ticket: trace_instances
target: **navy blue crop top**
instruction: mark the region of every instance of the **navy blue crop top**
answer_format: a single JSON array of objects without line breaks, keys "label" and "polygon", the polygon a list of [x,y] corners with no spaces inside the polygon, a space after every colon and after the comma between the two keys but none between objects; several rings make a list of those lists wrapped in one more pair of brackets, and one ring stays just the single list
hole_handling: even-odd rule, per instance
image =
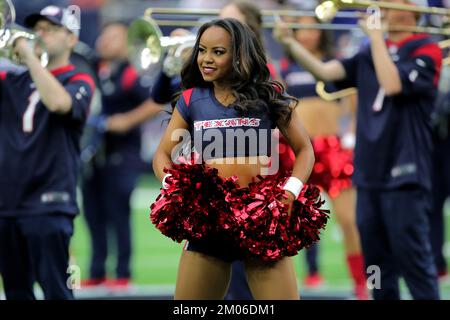
[{"label": "navy blue crop top", "polygon": [[265,156],[270,156],[272,145],[272,132],[275,127],[268,115],[261,115],[255,116],[249,115],[243,116],[231,105],[226,107],[216,99],[212,88],[193,88],[184,91],[177,102],[176,107],[183,118],[189,125],[190,136],[193,141],[194,150],[200,154],[204,160],[212,159],[236,157]]}]

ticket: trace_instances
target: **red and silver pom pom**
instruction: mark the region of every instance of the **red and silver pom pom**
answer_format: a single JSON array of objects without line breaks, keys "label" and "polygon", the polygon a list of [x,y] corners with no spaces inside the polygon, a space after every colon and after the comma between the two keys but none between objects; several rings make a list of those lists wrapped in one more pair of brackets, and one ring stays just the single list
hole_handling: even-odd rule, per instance
[{"label": "red and silver pom pom", "polygon": [[281,201],[285,197],[285,192],[282,188],[285,178],[279,175],[264,177],[260,181],[252,183],[246,188],[235,191],[235,195],[230,202],[230,206],[236,219],[237,232],[234,232],[236,239],[247,258],[254,258],[269,261],[275,261],[284,256],[291,256],[297,254],[299,250],[319,240],[320,231],[324,228],[328,219],[328,211],[320,208],[324,202],[320,200],[320,193],[317,187],[306,185],[302,190],[298,198],[294,201],[291,213],[288,213],[289,207]]},{"label": "red and silver pom pom", "polygon": [[219,177],[217,169],[210,168],[202,164],[196,164],[194,159],[178,164],[174,164],[171,169],[164,169],[164,172],[172,174],[166,181],[167,185],[167,189],[162,189],[160,194],[151,206],[151,212],[150,217],[153,224],[165,235],[180,243],[184,239],[192,240],[200,238],[207,234],[214,232],[217,228],[214,224],[217,219],[217,212],[222,208],[225,203],[223,194],[226,183],[230,183]]},{"label": "red and silver pom pom", "polygon": [[309,180],[310,183],[318,186],[324,189],[331,198],[335,198],[337,196],[345,189],[350,188],[352,184],[351,177],[354,171],[353,162],[353,151],[342,147],[339,137],[335,136],[318,136],[313,139],[313,145],[315,157],[315,164]]}]

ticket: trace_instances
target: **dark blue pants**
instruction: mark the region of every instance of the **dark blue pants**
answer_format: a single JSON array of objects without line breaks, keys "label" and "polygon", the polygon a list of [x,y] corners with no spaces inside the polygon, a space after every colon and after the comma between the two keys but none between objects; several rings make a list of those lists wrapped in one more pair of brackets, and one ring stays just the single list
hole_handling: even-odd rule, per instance
[{"label": "dark blue pants", "polygon": [[106,275],[105,265],[108,254],[108,237],[110,230],[113,237],[117,255],[117,261],[116,274],[117,278],[131,278],[130,265],[130,260],[132,252],[130,218],[131,212],[130,203],[130,199],[132,192],[135,187],[139,175],[138,170],[127,169],[114,166],[107,166],[102,168],[96,168],[91,176],[83,181],[82,186],[84,214],[90,232],[92,253],[90,268],[90,277],[96,279],[104,278]]},{"label": "dark blue pants", "polygon": [[444,140],[436,139],[433,157],[433,193],[433,210],[430,211],[430,229],[431,243],[436,266],[439,272],[443,272],[447,270],[447,265],[446,260],[443,254],[443,248],[445,240],[445,232],[444,227],[445,225],[443,208],[446,200],[450,195],[450,136]]},{"label": "dark blue pants", "polygon": [[232,274],[229,288],[227,293],[224,300],[254,300],[247,281],[245,270],[245,264],[241,261],[234,261],[232,264]]},{"label": "dark blue pants", "polygon": [[318,272],[319,272],[318,263],[318,257],[319,245],[320,244],[316,243],[306,250],[305,254],[308,270],[308,274],[312,275]]},{"label": "dark blue pants", "polygon": [[[439,299],[439,293],[436,268],[434,264],[430,243],[428,213],[431,207],[431,194],[417,187],[412,186],[396,190],[382,191],[358,188],[357,199],[357,221],[366,267],[375,266],[380,267],[380,287],[373,290],[373,299],[400,299],[398,277],[403,277],[411,294],[414,299]],[[372,274],[368,274],[370,280]]]},{"label": "dark blue pants", "polygon": [[4,290],[7,299],[27,300],[34,299],[33,285],[36,280],[42,289],[46,299],[73,299],[73,294],[67,283],[69,276],[68,270],[69,258],[69,245],[73,230],[73,217],[62,214],[58,215],[44,215],[15,218],[0,218],[0,273],[3,279]]}]

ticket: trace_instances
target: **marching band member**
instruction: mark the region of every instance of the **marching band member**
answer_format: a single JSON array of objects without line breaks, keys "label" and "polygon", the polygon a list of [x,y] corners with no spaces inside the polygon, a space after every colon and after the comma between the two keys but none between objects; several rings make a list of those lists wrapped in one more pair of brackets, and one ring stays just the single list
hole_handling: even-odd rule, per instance
[{"label": "marching band member", "polygon": [[[382,28],[361,21],[360,25],[371,41],[351,58],[323,62],[313,56],[293,38],[288,29],[279,24],[273,34],[293,55],[295,59],[318,79],[335,82],[338,87],[358,87],[358,107],[353,181],[357,188],[357,222],[366,266],[379,271],[381,284],[373,289],[374,299],[400,299],[398,279],[404,277],[413,299],[439,299],[437,276],[430,245],[428,213],[430,209],[431,169],[431,152],[432,146],[430,117],[440,74],[442,54],[438,46],[426,35],[402,31],[389,32],[385,40]],[[389,25],[416,26],[418,17],[413,11],[386,10],[385,21]],[[390,0],[396,3],[405,3],[410,1]]]},{"label": "marching band member", "polygon": [[78,40],[79,29],[74,28],[78,23],[68,10],[54,6],[47,6],[39,13],[28,16],[25,23],[40,36],[48,52],[49,60],[46,68],[42,67],[38,55],[42,49],[38,47],[35,52],[24,38],[18,38],[14,44],[14,51],[27,69],[18,73],[2,72],[0,84],[1,99],[0,106],[0,165],[1,169],[0,186],[0,270],[7,299],[35,299],[33,285],[36,280],[42,289],[46,299],[73,299],[72,288],[68,285],[69,243],[73,233],[73,220],[78,212],[76,189],[79,166],[80,138],[94,90],[94,81],[89,75],[79,72],[69,61],[70,55]]}]

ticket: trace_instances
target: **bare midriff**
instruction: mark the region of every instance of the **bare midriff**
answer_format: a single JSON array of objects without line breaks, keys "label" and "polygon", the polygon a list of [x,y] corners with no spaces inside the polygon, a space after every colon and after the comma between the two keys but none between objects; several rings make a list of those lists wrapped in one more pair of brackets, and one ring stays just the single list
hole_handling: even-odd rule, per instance
[{"label": "bare midriff", "polygon": [[269,157],[265,156],[256,156],[252,157],[246,157],[224,158],[219,158],[206,160],[205,162],[207,166],[213,168],[217,168],[219,176],[224,178],[228,178],[235,175],[238,179],[237,181],[240,187],[246,187],[252,180],[252,178],[256,178],[257,175],[264,175],[265,172],[269,164]]}]

